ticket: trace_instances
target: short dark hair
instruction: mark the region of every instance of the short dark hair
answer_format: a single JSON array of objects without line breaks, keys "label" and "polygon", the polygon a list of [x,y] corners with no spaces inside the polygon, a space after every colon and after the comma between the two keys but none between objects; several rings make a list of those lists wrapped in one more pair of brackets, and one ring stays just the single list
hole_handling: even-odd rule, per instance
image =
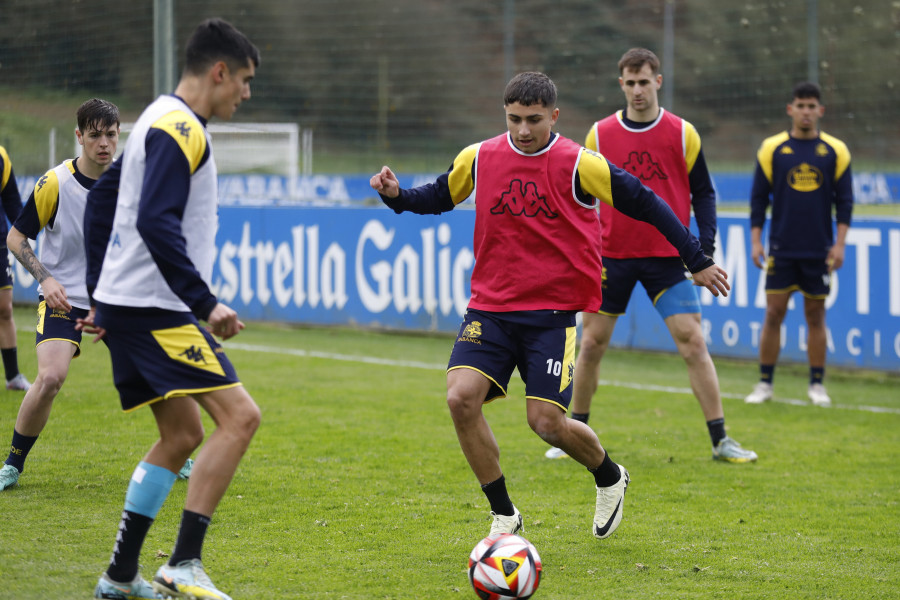
[{"label": "short dark hair", "polygon": [[517,75],[508,83],[504,92],[504,105],[519,103],[525,106],[540,104],[546,107],[555,108],[557,100],[557,88],[551,79],[545,74],[538,72],[524,72]]},{"label": "short dark hair", "polygon": [[194,75],[200,75],[220,60],[225,62],[229,69],[234,71],[247,66],[249,60],[258,68],[260,61],[259,50],[246,36],[225,20],[218,18],[212,18],[204,21],[197,27],[189,39],[186,46],[186,59],[184,71]]},{"label": "short dark hair", "polygon": [[813,82],[805,81],[796,84],[793,89],[792,96],[792,101],[795,99],[801,99],[814,98],[817,100],[821,101],[821,90],[818,84]]},{"label": "short dark hair", "polygon": [[649,64],[654,75],[659,74],[660,64],[660,60],[653,52],[645,48],[632,48],[625,53],[618,62],[619,74],[623,74],[626,69],[630,71],[640,71],[644,64]]},{"label": "short dark hair", "polygon": [[113,103],[97,98],[93,98],[84,102],[77,111],[77,126],[79,131],[83,133],[92,128],[99,131],[104,130],[110,127],[120,125],[120,120],[118,107]]}]

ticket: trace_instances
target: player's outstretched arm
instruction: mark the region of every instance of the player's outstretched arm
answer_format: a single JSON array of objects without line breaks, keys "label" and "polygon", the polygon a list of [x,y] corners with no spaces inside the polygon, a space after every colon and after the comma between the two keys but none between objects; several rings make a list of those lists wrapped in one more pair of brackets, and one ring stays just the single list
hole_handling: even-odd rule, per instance
[{"label": "player's outstretched arm", "polygon": [[382,170],[378,173],[372,176],[370,180],[370,186],[380,194],[388,198],[396,198],[399,194],[399,182],[395,175],[388,166],[383,166]]},{"label": "player's outstretched arm", "polygon": [[727,280],[728,275],[724,269],[714,264],[702,270],[692,274],[694,285],[705,287],[715,296],[723,295],[727,297],[730,289],[730,285]]}]

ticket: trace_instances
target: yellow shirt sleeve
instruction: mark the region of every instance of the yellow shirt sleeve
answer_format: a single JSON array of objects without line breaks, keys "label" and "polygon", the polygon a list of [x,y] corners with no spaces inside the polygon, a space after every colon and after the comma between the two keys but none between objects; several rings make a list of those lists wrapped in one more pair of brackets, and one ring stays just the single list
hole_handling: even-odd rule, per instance
[{"label": "yellow shirt sleeve", "polygon": [[481,144],[477,143],[469,146],[462,150],[454,160],[451,170],[448,177],[448,184],[451,196],[454,204],[458,204],[468,198],[474,189],[474,177],[473,166],[479,149]]},{"label": "yellow shirt sleeve", "polygon": [[36,208],[41,229],[46,226],[55,213],[57,208],[59,196],[59,182],[57,174],[54,170],[49,170],[36,182],[33,194]]},{"label": "yellow shirt sleeve", "polygon": [[844,142],[824,132],[820,132],[820,138],[825,142],[832,147],[836,155],[835,181],[839,180],[849,166],[851,161],[851,156],[849,150]]},{"label": "yellow shirt sleeve", "polygon": [[584,145],[588,149],[599,153],[599,149],[596,132],[596,124],[592,125],[587,134]]},{"label": "yellow shirt sleeve", "polygon": [[772,170],[773,172],[773,158],[775,150],[778,146],[789,139],[789,133],[786,131],[768,138],[763,141],[757,154],[757,161],[771,186],[773,179]]},{"label": "yellow shirt sleeve", "polygon": [[610,170],[608,161],[599,153],[586,148],[582,153],[578,165],[578,173],[582,190],[600,201],[612,206],[613,202]]},{"label": "yellow shirt sleeve", "polygon": [[7,151],[4,147],[0,146],[0,171],[0,191],[2,191],[6,186],[9,180],[12,167]]},{"label": "yellow shirt sleeve", "polygon": [[701,142],[700,137],[694,126],[689,122],[682,120],[683,126],[684,148],[687,171],[689,174],[691,172],[699,154],[701,149]]},{"label": "yellow shirt sleeve", "polygon": [[177,142],[189,163],[191,175],[196,171],[206,151],[207,140],[204,128],[195,118],[182,111],[178,110],[165,115],[155,122],[151,127],[165,132]]}]

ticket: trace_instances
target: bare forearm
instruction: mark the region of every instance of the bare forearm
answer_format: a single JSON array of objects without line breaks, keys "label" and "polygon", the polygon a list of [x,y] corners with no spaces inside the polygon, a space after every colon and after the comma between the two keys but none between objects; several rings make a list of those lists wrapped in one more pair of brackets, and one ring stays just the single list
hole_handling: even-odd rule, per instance
[{"label": "bare forearm", "polygon": [[846,242],[846,239],[849,228],[849,225],[845,223],[837,223],[837,236],[836,243],[839,245],[844,246]]},{"label": "bare forearm", "polygon": [[30,245],[28,238],[23,236],[18,246],[10,244],[9,249],[17,259],[35,279],[39,283],[43,283],[47,278],[52,276],[50,273],[38,259]]}]

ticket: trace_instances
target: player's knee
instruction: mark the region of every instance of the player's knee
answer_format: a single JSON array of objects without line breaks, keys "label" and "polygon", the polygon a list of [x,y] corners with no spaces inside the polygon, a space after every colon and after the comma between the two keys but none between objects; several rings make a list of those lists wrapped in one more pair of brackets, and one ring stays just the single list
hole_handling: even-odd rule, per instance
[{"label": "player's knee", "polygon": [[239,414],[235,419],[235,429],[249,440],[256,432],[261,422],[261,412],[257,404],[250,399],[242,408]]},{"label": "player's knee", "polygon": [[708,355],[708,351],[705,340],[700,333],[695,335],[687,335],[676,340],[679,352],[683,359],[687,362],[691,363],[706,359]]},{"label": "player's knee", "polygon": [[66,371],[54,369],[50,369],[38,374],[35,383],[39,388],[44,396],[48,395],[52,398],[56,396],[65,382],[67,375]]},{"label": "player's knee", "polygon": [[825,324],[825,312],[824,308],[811,308],[806,310],[805,311],[805,316],[807,323],[810,328],[822,328]]},{"label": "player's knee", "polygon": [[202,424],[199,420],[196,422],[182,422],[179,427],[164,427],[160,429],[160,435],[161,443],[173,457],[183,457],[185,459],[202,444],[205,436],[205,432]]},{"label": "player's knee", "polygon": [[770,307],[772,306],[766,308],[765,319],[765,325],[768,327],[780,327],[786,314],[786,309],[779,307]]},{"label": "player's knee", "polygon": [[608,346],[608,341],[594,336],[584,335],[581,342],[580,350],[582,355],[586,355],[599,360],[605,352]]},{"label": "player's knee", "polygon": [[473,395],[473,394],[455,387],[451,387],[447,393],[447,403],[451,416],[455,421],[462,420],[478,414],[482,402]]},{"label": "player's knee", "polygon": [[533,411],[528,414],[528,423],[531,429],[540,437],[549,444],[556,445],[562,436],[565,425],[565,414],[557,410],[551,411],[541,410],[543,411]]},{"label": "player's knee", "polygon": [[251,431],[251,435],[256,432],[259,427],[261,423],[261,412],[258,406],[254,402],[252,409],[247,425],[249,431]]},{"label": "player's knee", "polygon": [[11,321],[13,317],[13,309],[11,303],[7,304],[0,302],[0,322],[7,321]]}]

